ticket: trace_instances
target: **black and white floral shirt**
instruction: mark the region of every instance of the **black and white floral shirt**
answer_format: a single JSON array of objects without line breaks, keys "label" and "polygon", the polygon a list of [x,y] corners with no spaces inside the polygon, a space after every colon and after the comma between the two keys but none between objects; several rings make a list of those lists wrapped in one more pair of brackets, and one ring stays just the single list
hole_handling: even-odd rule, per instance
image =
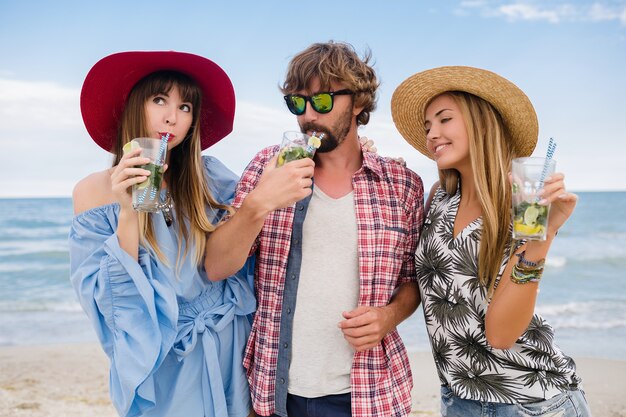
[{"label": "black and white floral shirt", "polygon": [[[439,187],[434,197],[426,219],[416,254],[417,272],[428,334],[441,383],[448,386],[459,397],[473,400],[506,403],[526,403],[550,398],[565,390],[580,384],[580,379],[575,373],[575,363],[554,344],[552,327],[538,315],[534,315],[527,330],[510,349],[502,350],[493,348],[488,344],[485,334],[485,316],[489,302],[485,288],[478,283],[478,259],[482,218],[477,218],[455,237],[453,230],[461,195],[459,190],[452,197]],[[507,262],[504,254],[501,275]]]}]

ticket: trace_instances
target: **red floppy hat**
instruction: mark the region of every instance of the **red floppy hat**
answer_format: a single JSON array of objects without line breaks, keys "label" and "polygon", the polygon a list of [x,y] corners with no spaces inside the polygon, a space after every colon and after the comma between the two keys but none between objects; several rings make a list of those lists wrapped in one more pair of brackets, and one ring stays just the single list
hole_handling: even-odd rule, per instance
[{"label": "red floppy hat", "polygon": [[171,51],[132,51],[113,54],[100,60],[91,68],[83,84],[80,101],[82,117],[87,130],[94,141],[102,148],[110,152],[116,139],[120,119],[130,92],[137,82],[153,72],[165,70],[178,71],[192,78],[199,86],[203,94],[200,115],[201,146],[203,150],[218,142],[232,131],[235,108],[235,98],[233,86],[228,76],[217,64],[203,57],[187,53]]}]

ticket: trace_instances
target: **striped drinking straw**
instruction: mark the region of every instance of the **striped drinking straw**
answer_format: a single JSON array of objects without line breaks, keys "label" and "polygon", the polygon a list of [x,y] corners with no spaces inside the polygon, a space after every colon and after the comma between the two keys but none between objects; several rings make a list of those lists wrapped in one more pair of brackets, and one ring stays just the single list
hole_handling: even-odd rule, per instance
[{"label": "striped drinking straw", "polygon": [[[551,160],[554,154],[556,147],[556,143],[553,138],[550,138],[549,141],[546,158],[544,164],[540,178],[539,190],[540,188],[541,190],[544,186],[544,182],[549,166]],[[539,200],[538,196],[536,200]]]}]

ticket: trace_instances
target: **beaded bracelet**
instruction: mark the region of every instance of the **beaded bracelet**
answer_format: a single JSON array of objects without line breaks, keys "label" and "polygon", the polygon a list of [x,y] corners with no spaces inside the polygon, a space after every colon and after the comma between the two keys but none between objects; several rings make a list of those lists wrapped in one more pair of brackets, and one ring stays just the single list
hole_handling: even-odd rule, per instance
[{"label": "beaded bracelet", "polygon": [[543,267],[545,263],[545,259],[542,259],[536,262],[531,261],[526,259],[524,255],[525,255],[525,251],[523,251],[518,254],[515,255],[519,258],[517,263],[523,266],[533,268],[543,268]]},{"label": "beaded bracelet", "polygon": [[524,284],[530,282],[539,282],[542,276],[543,268],[525,271],[516,264],[513,267],[510,278],[514,283],[519,284]]},{"label": "beaded bracelet", "polygon": [[545,262],[545,258],[535,262],[530,261],[524,258],[525,251],[524,251],[517,255],[519,257],[519,261],[513,266],[510,279],[517,284],[524,284],[530,282],[539,282],[542,276]]}]

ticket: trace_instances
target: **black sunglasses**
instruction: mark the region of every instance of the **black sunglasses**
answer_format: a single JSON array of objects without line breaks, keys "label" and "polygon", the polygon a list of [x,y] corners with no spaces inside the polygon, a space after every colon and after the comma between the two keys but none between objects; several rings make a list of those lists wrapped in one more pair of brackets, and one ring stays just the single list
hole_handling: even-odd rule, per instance
[{"label": "black sunglasses", "polygon": [[321,92],[311,96],[309,96],[298,94],[289,94],[284,96],[288,109],[295,115],[303,115],[306,109],[306,101],[310,102],[313,109],[317,112],[323,114],[328,113],[332,110],[334,102],[334,96],[339,95],[352,95],[355,93],[348,89],[331,92]]}]

